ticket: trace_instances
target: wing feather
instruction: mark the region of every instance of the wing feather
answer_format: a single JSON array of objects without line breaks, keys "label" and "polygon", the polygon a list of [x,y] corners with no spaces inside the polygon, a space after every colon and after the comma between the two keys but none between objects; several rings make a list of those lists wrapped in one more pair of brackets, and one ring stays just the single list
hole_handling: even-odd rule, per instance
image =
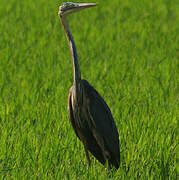
[{"label": "wing feather", "polygon": [[107,148],[111,154],[112,158],[115,158],[119,163],[120,158],[119,141],[119,137],[115,122],[114,121],[112,114],[107,104],[106,103],[96,90],[85,80],[83,80],[84,88],[85,86],[86,95],[88,99],[89,107],[89,111],[92,118],[93,123],[96,131],[100,137],[101,138],[103,139]]}]

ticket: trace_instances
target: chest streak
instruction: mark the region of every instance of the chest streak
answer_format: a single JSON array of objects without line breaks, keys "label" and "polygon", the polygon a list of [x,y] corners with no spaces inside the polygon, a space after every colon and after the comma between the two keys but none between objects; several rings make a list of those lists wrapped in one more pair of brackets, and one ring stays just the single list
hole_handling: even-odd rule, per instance
[{"label": "chest streak", "polygon": [[89,129],[91,126],[91,122],[89,110],[88,98],[87,98],[84,87],[81,84],[78,89],[78,91],[75,91],[73,88],[72,95],[72,105],[73,113],[75,121],[75,124],[77,128],[82,130]]}]

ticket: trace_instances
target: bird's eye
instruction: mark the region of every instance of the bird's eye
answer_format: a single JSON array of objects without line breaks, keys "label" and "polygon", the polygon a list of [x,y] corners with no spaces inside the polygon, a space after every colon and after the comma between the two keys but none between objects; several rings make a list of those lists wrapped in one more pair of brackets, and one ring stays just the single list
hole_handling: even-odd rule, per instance
[{"label": "bird's eye", "polygon": [[60,6],[62,7],[61,10],[64,11],[68,10],[74,7],[74,4],[67,2],[64,3]]}]

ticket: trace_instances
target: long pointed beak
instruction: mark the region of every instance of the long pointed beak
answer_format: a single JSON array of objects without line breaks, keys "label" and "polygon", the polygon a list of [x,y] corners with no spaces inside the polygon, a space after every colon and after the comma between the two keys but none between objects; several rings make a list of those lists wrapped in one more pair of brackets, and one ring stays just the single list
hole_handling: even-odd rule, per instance
[{"label": "long pointed beak", "polygon": [[95,3],[73,3],[75,4],[74,11],[75,12],[88,8],[97,6],[97,4]]},{"label": "long pointed beak", "polygon": [[82,9],[86,8],[93,7],[97,5],[96,3],[76,3],[79,8],[84,8]]}]

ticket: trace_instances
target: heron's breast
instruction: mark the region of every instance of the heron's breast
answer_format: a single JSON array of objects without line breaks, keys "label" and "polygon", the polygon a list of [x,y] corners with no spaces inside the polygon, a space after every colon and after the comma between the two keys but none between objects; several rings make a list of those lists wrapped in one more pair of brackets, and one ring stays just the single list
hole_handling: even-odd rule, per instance
[{"label": "heron's breast", "polygon": [[73,113],[75,118],[75,122],[78,127],[78,128],[87,129],[85,128],[89,129],[91,125],[90,114],[89,115],[88,104],[88,98],[87,98],[83,89],[81,89],[80,96],[80,97],[78,96],[79,99],[78,100],[75,93],[73,90],[72,97],[72,103]]}]

